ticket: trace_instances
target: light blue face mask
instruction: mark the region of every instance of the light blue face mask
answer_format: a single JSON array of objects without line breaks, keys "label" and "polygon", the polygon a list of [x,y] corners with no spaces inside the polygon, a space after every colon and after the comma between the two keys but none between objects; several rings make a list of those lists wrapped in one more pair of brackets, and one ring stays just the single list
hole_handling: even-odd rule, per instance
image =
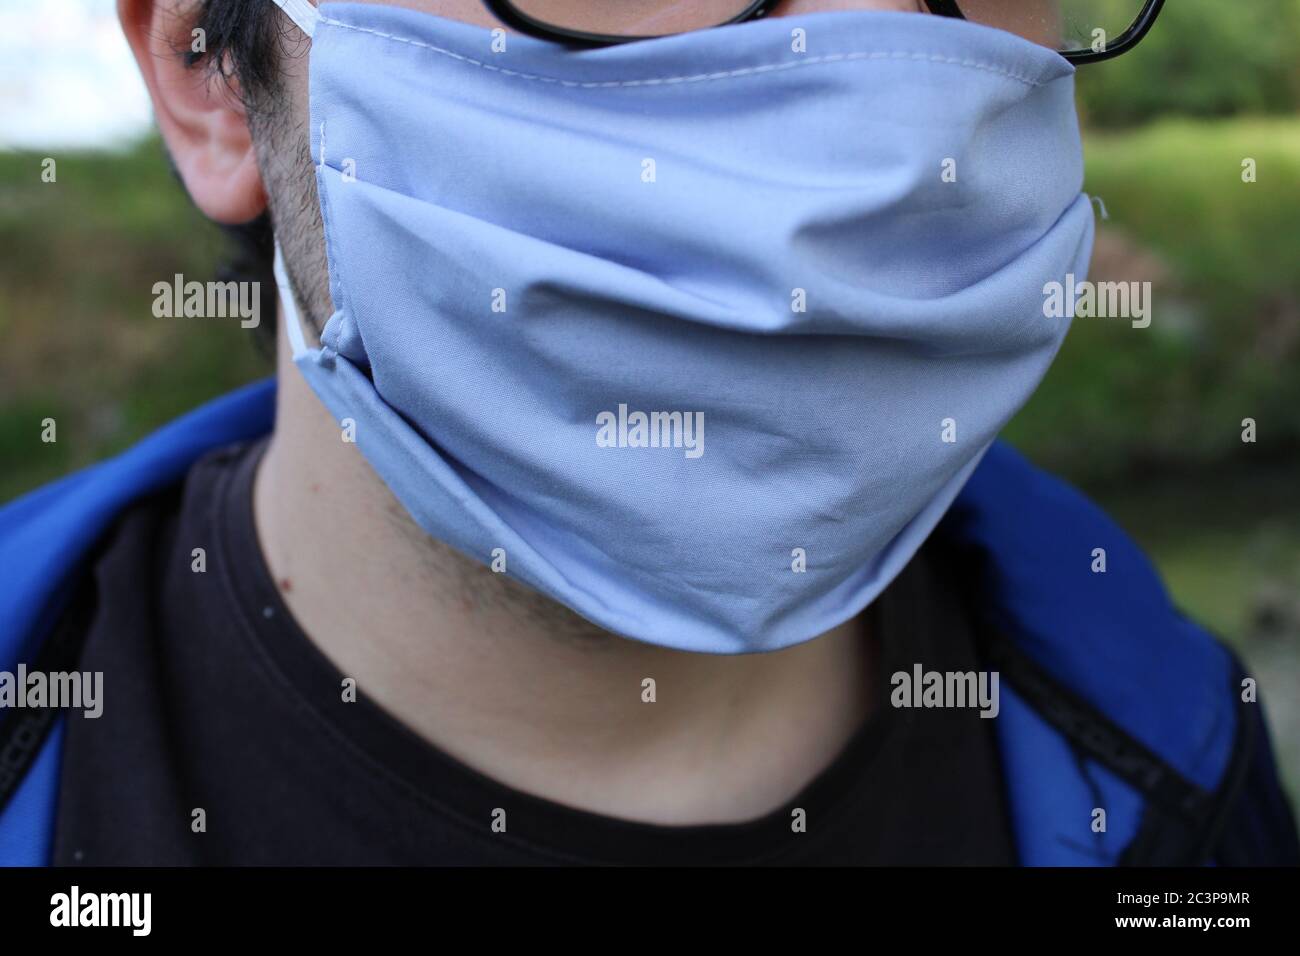
[{"label": "light blue face mask", "polygon": [[779,18],[584,52],[388,6],[276,0],[314,40],[310,56],[311,143],[323,213],[334,307],[317,349],[305,344],[291,295],[283,298],[297,366],[336,418],[353,420],[360,449],[421,527],[469,556],[514,576],[611,631],[662,646],[723,654],[777,649],[812,638],[856,615],[896,576],[932,530],[1002,426],[1035,389],[1066,333],[1068,321],[1044,318],[1044,284],[1084,275],[1094,233],[1073,99],[1073,67],[1048,49],[991,28],[920,14],[853,12]]}]

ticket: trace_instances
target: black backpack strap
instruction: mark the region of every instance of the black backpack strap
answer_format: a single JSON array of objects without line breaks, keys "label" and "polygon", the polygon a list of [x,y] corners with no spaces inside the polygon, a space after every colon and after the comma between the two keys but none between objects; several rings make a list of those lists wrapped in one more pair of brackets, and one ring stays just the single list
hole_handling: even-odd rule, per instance
[{"label": "black backpack strap", "polygon": [[[1117,862],[1125,866],[1194,866],[1220,861],[1219,845],[1226,826],[1236,813],[1258,747],[1262,721],[1257,704],[1244,704],[1232,685],[1224,687],[1224,694],[1233,694],[1237,709],[1236,733],[1229,764],[1218,787],[1211,792],[1190,781],[1157,754],[1061,682],[1004,635],[985,629],[981,642],[986,661],[1006,679],[1026,703],[1065,737],[1074,751],[1109,770],[1144,796],[1146,805],[1137,833]],[[1295,826],[1284,806],[1274,829],[1285,844],[1289,825],[1291,842],[1295,843]],[[1281,799],[1274,773],[1270,790]],[[1235,672],[1240,673],[1240,664],[1233,658]],[[1271,760],[1264,740],[1264,757]]]},{"label": "black backpack strap", "polygon": [[1300,834],[1297,830],[1295,814],[1279,779],[1261,700],[1248,703],[1241,699],[1241,687],[1246,671],[1234,652],[1225,646],[1234,667],[1234,684],[1231,690],[1237,702],[1238,731],[1236,747],[1223,783],[1216,794],[1216,814],[1206,838],[1202,856],[1221,866],[1300,866]]},{"label": "black backpack strap", "polygon": [[[93,562],[79,569],[70,590],[65,589],[63,595],[70,595],[27,670],[48,673],[72,671],[76,669],[97,603],[94,575],[90,571]],[[0,812],[5,808],[39,754],[62,709],[55,707],[16,708],[0,713]]]},{"label": "black backpack strap", "polygon": [[[1180,820],[1162,812],[1163,808],[1154,802],[1147,805],[1137,833],[1120,860],[1121,865],[1146,866],[1206,865],[1216,861],[1219,839],[1229,815],[1240,800],[1249,765],[1258,744],[1255,725],[1258,715],[1236,697],[1236,728],[1232,751],[1218,788],[1208,795],[1203,811],[1195,820]],[[1224,693],[1234,694],[1234,688],[1229,686]],[[1234,658],[1234,672],[1239,671]]]}]

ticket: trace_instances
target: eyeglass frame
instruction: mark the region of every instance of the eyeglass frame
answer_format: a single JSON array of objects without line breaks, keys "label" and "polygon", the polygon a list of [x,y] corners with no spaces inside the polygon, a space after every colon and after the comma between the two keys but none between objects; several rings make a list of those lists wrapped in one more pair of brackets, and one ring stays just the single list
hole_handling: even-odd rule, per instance
[{"label": "eyeglass frame", "polygon": [[[579,48],[603,47],[653,38],[649,36],[618,36],[573,30],[544,23],[526,15],[515,6],[513,0],[482,0],[493,15],[508,26],[525,34]],[[1150,32],[1166,0],[1146,0],[1137,18],[1116,40],[1101,51],[1089,50],[1055,51],[1075,66],[1108,60],[1130,51]],[[707,29],[741,23],[760,18],[767,14],[781,0],[753,0],[747,8],[731,19],[713,25]],[[957,0],[925,0],[932,14],[966,20]]]}]

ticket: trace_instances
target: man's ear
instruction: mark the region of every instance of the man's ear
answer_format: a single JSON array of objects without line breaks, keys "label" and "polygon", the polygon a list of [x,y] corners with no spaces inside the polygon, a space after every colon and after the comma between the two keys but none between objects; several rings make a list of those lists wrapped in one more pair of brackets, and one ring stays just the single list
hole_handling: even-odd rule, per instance
[{"label": "man's ear", "polygon": [[245,111],[235,89],[203,63],[188,65],[187,56],[193,47],[193,12],[199,6],[178,0],[118,0],[119,18],[151,96],[159,128],[191,198],[205,215],[218,223],[235,224],[251,221],[266,209],[267,202]]}]

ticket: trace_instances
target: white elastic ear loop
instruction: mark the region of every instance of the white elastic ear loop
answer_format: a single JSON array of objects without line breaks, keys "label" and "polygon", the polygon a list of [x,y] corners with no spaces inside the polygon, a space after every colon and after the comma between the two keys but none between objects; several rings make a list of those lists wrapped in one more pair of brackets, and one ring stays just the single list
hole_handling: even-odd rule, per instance
[{"label": "white elastic ear loop", "polygon": [[308,350],[303,333],[292,287],[289,281],[281,249],[277,240],[275,244],[274,273],[283,309],[286,328],[294,360],[305,354]]},{"label": "white elastic ear loop", "polygon": [[307,0],[272,0],[308,37],[312,37],[320,17],[318,10]]}]

